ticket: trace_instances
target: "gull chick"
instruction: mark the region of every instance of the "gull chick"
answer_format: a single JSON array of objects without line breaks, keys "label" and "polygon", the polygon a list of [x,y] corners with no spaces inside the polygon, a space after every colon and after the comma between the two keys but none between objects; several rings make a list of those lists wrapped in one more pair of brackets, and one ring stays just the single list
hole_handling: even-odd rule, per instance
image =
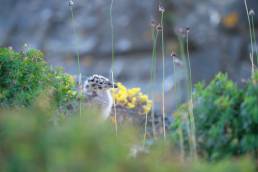
[{"label": "gull chick", "polygon": [[117,86],[116,84],[111,82],[110,80],[103,76],[94,74],[96,75],[89,76],[84,82],[83,87],[83,92],[86,97],[86,105],[90,108],[97,108],[97,110],[99,110],[103,118],[106,119],[109,117],[111,112],[113,103],[113,99],[111,93],[111,88],[117,88]]}]

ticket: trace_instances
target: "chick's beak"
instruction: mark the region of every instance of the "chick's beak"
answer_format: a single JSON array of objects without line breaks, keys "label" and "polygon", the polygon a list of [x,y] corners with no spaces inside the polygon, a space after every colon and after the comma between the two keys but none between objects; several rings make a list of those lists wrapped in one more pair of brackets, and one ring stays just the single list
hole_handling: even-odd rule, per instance
[{"label": "chick's beak", "polygon": [[116,83],[114,83],[113,86],[114,88],[118,88],[118,87]]},{"label": "chick's beak", "polygon": [[108,84],[110,88],[118,88],[117,84],[115,83],[109,82]]}]

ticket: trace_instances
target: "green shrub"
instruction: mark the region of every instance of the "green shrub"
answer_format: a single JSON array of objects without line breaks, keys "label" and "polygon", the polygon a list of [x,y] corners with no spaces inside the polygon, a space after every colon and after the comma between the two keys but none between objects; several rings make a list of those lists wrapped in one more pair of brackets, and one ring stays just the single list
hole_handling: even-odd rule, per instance
[{"label": "green shrub", "polygon": [[39,51],[32,49],[26,52],[16,52],[12,50],[5,48],[1,48],[0,51],[0,107],[27,106],[31,105],[34,101],[37,96],[42,93],[51,90],[53,93],[56,101],[55,102],[58,106],[62,106],[67,102],[76,98],[77,94],[75,91],[75,83],[71,80],[71,76],[65,73],[59,69],[53,69],[47,64],[43,58],[43,53]]},{"label": "green shrub", "polygon": [[242,129],[243,129],[243,133],[241,136],[241,143],[240,141],[241,146],[241,150],[244,152],[248,152],[252,153],[258,160],[258,109],[258,72],[256,72],[256,73],[253,80],[249,82],[245,91],[240,111],[240,120],[241,120],[243,124]]},{"label": "green shrub", "polygon": [[204,85],[200,84],[196,86],[195,102],[194,113],[196,124],[196,134],[198,137],[198,145],[200,149],[205,151],[207,157],[211,159],[217,159],[223,157],[239,154],[239,129],[241,129],[241,122],[239,116],[239,112],[242,94],[241,91],[232,81],[228,80],[227,76],[222,74],[218,74],[212,82],[204,89]]},{"label": "green shrub", "polygon": [[[247,84],[246,88],[241,89],[235,84],[225,75],[220,73],[213,79],[207,87],[202,84],[196,84],[196,91],[194,95],[194,113],[196,129],[196,137],[199,155],[209,160],[217,160],[229,157],[242,155],[248,153],[254,153],[257,157],[258,139],[258,91],[257,82],[251,81]],[[175,117],[175,123],[172,124],[172,139],[177,142],[179,136],[177,131],[181,128],[184,138],[184,144],[187,150],[188,145],[187,126],[185,120],[182,120],[184,115],[188,113],[186,104],[180,108],[178,110]],[[257,71],[256,76],[258,75]]]}]

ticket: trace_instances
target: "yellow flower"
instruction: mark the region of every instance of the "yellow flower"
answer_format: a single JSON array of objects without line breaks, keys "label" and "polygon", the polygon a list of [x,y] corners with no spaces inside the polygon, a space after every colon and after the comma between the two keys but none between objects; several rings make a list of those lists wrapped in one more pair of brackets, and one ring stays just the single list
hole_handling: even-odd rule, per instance
[{"label": "yellow flower", "polygon": [[126,101],[126,95],[120,94],[116,96],[115,99],[117,102],[121,102],[124,101],[122,102]]},{"label": "yellow flower", "polygon": [[131,100],[132,103],[135,104],[136,104],[137,99],[135,98],[137,97],[133,97]]},{"label": "yellow flower", "polygon": [[128,94],[130,97],[135,95],[139,93],[140,92],[140,88],[133,88],[129,90],[128,89]]},{"label": "yellow flower", "polygon": [[130,109],[134,109],[139,107],[143,111],[140,113],[148,113],[150,110],[152,106],[152,102],[147,98],[149,97],[141,93],[141,89],[140,88],[136,88],[128,89],[123,85],[121,83],[117,83],[118,89],[112,89],[112,95],[116,102],[116,104],[123,106],[126,108]]},{"label": "yellow flower", "polygon": [[152,106],[152,101],[151,100],[147,100],[147,104],[148,106]]},{"label": "yellow flower", "polygon": [[142,102],[147,102],[148,98],[146,95],[142,95],[140,98]]},{"label": "yellow flower", "polygon": [[144,107],[143,105],[143,110],[144,114],[148,113],[151,109],[151,107],[146,105]]},{"label": "yellow flower", "polygon": [[118,89],[122,91],[126,91],[127,90],[125,86],[120,83],[117,83]]},{"label": "yellow flower", "polygon": [[130,110],[131,109],[135,108],[135,105],[132,103],[128,103],[127,106]]}]

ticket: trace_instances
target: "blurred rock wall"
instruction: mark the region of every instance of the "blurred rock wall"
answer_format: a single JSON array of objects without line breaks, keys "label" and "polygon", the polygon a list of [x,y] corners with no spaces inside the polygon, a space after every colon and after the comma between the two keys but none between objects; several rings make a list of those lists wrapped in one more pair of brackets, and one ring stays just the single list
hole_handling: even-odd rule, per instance
[{"label": "blurred rock wall", "polygon": [[[74,53],[78,50],[83,54],[94,54],[101,55],[110,54],[111,48],[110,20],[109,13],[111,0],[104,1],[102,0],[74,0],[73,13],[74,11],[74,24],[71,18],[71,12],[68,5],[68,0],[8,0],[1,0],[0,13],[0,33],[1,37],[0,41],[0,45],[5,46],[9,45],[14,47],[19,48],[26,42],[32,47],[43,49],[50,55],[55,54],[58,56],[61,54]],[[139,51],[150,47],[149,27],[150,19],[152,15],[153,7],[153,2],[150,0],[114,0],[113,11],[115,39],[115,48],[117,52]],[[73,32],[73,24],[76,30],[77,34],[76,37]]]},{"label": "blurred rock wall", "polygon": [[[191,27],[189,39],[190,39],[191,53],[191,58],[194,81],[211,79],[216,72],[220,71],[228,72],[231,78],[239,82],[243,79],[247,79],[250,74],[250,67],[249,54],[251,45],[250,44],[249,32],[247,16],[244,3],[244,0],[170,0],[167,5],[171,12],[171,16],[174,16],[169,21],[177,28]],[[258,0],[247,0],[248,8],[254,10],[257,15],[258,13]],[[257,27],[258,20],[258,16],[254,16],[254,21]],[[175,29],[173,26],[169,32],[173,32]],[[258,45],[253,45],[257,47]]]}]

